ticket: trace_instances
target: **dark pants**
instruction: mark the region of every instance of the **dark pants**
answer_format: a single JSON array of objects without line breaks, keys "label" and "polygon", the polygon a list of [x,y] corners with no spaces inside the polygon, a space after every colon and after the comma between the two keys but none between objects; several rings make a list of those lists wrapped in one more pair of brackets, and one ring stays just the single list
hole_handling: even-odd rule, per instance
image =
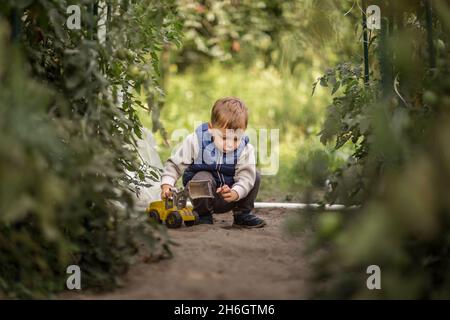
[{"label": "dark pants", "polygon": [[247,212],[253,210],[256,197],[259,189],[260,181],[260,174],[257,170],[255,183],[253,187],[246,197],[237,201],[231,202],[227,202],[218,194],[214,192],[218,187],[211,173],[207,171],[198,171],[191,180],[211,180],[215,198],[207,198],[193,199],[192,202],[194,209],[199,215],[203,215],[211,213],[224,213],[232,210],[233,212],[237,214],[241,212]]}]

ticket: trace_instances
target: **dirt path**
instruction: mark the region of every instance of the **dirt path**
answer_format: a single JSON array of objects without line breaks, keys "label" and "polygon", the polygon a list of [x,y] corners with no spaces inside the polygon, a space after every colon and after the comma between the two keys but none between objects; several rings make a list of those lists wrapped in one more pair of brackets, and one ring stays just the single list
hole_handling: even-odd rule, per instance
[{"label": "dirt path", "polygon": [[125,286],[109,293],[97,294],[82,292],[69,298],[94,299],[292,299],[305,298],[307,293],[306,280],[308,270],[306,261],[302,256],[301,238],[287,236],[283,229],[283,222],[287,214],[293,213],[280,210],[258,210],[257,214],[264,218],[268,223],[267,227],[260,229],[240,229],[230,228],[232,221],[231,213],[216,215],[214,225],[200,225],[189,228],[185,227],[169,231],[171,238],[180,245],[173,248],[174,258],[161,261],[157,263],[148,263],[140,262],[131,268],[125,277]]}]

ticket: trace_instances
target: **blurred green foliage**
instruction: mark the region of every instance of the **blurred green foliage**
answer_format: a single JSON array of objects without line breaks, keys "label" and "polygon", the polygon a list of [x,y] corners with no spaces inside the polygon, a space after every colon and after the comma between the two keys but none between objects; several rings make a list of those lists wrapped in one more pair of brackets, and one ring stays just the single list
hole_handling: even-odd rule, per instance
[{"label": "blurred green foliage", "polygon": [[129,88],[136,90],[145,87],[144,94],[152,99],[162,91],[159,85],[158,54],[165,43],[179,41],[180,23],[170,2],[141,1],[137,3],[112,1],[106,25],[106,38],[99,37],[97,22],[102,18],[95,1],[85,1],[81,4],[82,30],[70,30],[65,27],[66,9],[71,1],[3,1],[0,10],[0,291],[10,298],[44,298],[53,292],[65,290],[67,265],[78,264],[82,270],[82,288],[105,289],[113,287],[120,283],[120,276],[132,261],[141,242],[154,257],[169,253],[169,241],[162,228],[153,228],[145,222],[144,216],[134,212],[132,197],[128,187],[127,172],[138,173],[138,177],[155,174],[155,169],[144,170],[134,147],[136,137],[140,136],[141,125],[136,110],[141,107]]},{"label": "blurred green foliage", "polygon": [[[173,59],[182,68],[194,64],[196,65],[214,60],[227,61],[231,63],[240,62],[248,66],[253,65],[256,59],[261,59],[265,66],[274,66],[294,72],[296,67],[323,60],[333,59],[334,54],[344,55],[352,51],[354,44],[345,40],[349,33],[349,22],[341,19],[341,14],[335,9],[344,7],[341,1],[292,0],[283,1],[265,0],[254,1],[250,0],[228,0],[220,1],[202,0],[198,1],[188,0],[177,0],[179,12],[184,22],[184,38],[182,51]],[[328,51],[337,43],[341,44],[338,50]]]},{"label": "blurred green foliage", "polygon": [[[443,1],[420,1],[378,1],[384,16],[381,31],[370,35],[370,81],[364,84],[361,60],[341,63],[318,79],[317,84],[330,88],[333,97],[321,133],[322,143],[332,142],[337,150],[352,141],[354,150],[346,164],[331,176],[331,190],[327,196],[328,201],[363,205],[360,209],[353,212],[343,212],[334,216],[320,213],[312,222],[314,233],[309,249],[313,252],[321,248],[326,248],[315,266],[314,279],[316,284],[315,297],[330,298],[392,298],[414,299],[450,297],[450,279],[448,275],[450,264],[450,210],[448,180],[450,171],[448,151],[450,96],[450,65],[449,36],[450,6]],[[378,265],[381,269],[381,290],[368,290],[366,268],[370,265]],[[305,222],[297,221],[299,228],[305,228]],[[426,9],[432,9],[432,20]]]}]

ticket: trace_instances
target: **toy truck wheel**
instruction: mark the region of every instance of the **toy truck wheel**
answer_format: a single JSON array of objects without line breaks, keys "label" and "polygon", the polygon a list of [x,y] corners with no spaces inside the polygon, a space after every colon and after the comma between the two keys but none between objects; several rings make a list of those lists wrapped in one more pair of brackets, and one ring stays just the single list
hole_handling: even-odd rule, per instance
[{"label": "toy truck wheel", "polygon": [[194,215],[195,219],[194,221],[185,221],[185,225],[188,227],[199,224],[200,218],[199,220],[199,216],[197,212],[193,211],[192,214]]},{"label": "toy truck wheel", "polygon": [[159,214],[158,211],[154,210],[150,210],[148,213],[149,218],[152,222],[153,221],[157,223],[161,223],[162,222]]},{"label": "toy truck wheel", "polygon": [[182,226],[183,220],[179,212],[175,211],[173,211],[167,216],[166,220],[166,224],[168,228],[178,228]]}]

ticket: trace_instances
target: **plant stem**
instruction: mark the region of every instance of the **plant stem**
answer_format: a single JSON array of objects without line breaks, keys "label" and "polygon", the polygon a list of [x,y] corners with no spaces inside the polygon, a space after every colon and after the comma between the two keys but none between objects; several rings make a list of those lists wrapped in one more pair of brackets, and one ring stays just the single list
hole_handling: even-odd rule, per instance
[{"label": "plant stem", "polygon": [[429,58],[429,62],[430,68],[435,68],[436,66],[436,60],[434,44],[433,39],[433,20],[432,7],[431,0],[427,0],[425,1],[426,11],[426,16],[427,38],[428,42]]},{"label": "plant stem", "polygon": [[362,0],[362,11],[363,9],[362,15],[363,35],[363,40],[364,60],[364,82],[366,86],[369,84],[369,58],[368,37],[367,26],[366,5],[366,1]]}]

